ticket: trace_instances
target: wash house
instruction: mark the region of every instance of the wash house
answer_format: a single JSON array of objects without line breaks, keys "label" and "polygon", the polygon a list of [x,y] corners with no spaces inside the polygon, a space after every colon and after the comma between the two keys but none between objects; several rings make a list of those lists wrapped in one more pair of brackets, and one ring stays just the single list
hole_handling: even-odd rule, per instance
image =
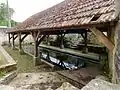
[{"label": "wash house", "polygon": [[[19,49],[21,52],[22,48],[22,43],[25,38],[29,35],[31,35],[34,39],[34,62],[35,64],[38,63],[39,59],[38,54],[38,47],[43,39],[48,36],[51,35],[60,35],[61,37],[61,46],[60,44],[61,49],[64,49],[63,42],[63,38],[65,34],[74,33],[79,33],[84,38],[85,42],[85,49],[87,53],[87,35],[90,31],[91,32],[97,37],[99,41],[103,43],[103,44],[108,50],[108,54],[109,58],[108,59],[109,63],[109,68],[112,79],[112,80],[114,83],[119,82],[120,70],[120,64],[119,51],[120,53],[119,46],[119,31],[120,27],[119,22],[120,2],[119,0],[66,0],[50,8],[36,14],[30,17],[26,20],[20,24],[18,25],[10,31],[8,32],[9,42],[10,44],[12,41],[12,48],[16,47],[15,46],[15,39],[18,38],[19,38]],[[106,36],[103,32],[106,32],[107,34]]]}]

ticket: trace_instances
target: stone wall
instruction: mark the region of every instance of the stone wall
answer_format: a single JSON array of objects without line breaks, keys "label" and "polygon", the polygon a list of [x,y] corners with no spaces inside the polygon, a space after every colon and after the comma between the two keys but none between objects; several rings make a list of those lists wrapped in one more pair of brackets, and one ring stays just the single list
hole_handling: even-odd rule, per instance
[{"label": "stone wall", "polygon": [[8,41],[8,37],[6,33],[9,29],[7,28],[0,28],[0,44],[4,41]]}]

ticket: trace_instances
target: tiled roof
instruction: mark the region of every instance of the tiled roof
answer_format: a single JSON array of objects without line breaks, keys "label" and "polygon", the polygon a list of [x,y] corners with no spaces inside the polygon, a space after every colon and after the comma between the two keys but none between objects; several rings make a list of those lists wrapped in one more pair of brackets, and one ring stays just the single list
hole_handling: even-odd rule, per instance
[{"label": "tiled roof", "polygon": [[116,16],[115,18],[115,0],[66,0],[48,9],[38,13],[30,17],[22,23],[15,28],[20,29],[35,28],[54,28],[58,27],[73,26],[79,26],[96,23],[109,22],[115,20]]}]

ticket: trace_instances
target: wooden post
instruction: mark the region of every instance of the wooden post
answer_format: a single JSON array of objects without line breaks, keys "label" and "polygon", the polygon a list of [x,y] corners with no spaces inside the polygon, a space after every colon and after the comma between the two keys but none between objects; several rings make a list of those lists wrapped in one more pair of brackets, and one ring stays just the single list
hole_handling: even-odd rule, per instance
[{"label": "wooden post", "polygon": [[9,47],[11,45],[10,40],[10,32],[8,35],[9,43]]},{"label": "wooden post", "polygon": [[43,40],[44,36],[42,38],[42,35],[40,39],[39,40],[40,34],[39,30],[37,34],[37,32],[32,32],[34,33],[31,32],[32,35],[34,40],[34,64],[35,66],[40,64],[41,62],[39,55],[39,52],[38,47],[42,40]]},{"label": "wooden post", "polygon": [[47,35],[47,45],[50,45],[49,40],[49,35]]},{"label": "wooden post", "polygon": [[63,45],[64,39],[65,34],[61,34],[61,39],[60,48],[63,49],[64,47],[64,43]]},{"label": "wooden post", "polygon": [[35,40],[34,53],[35,58],[38,58],[38,42],[39,41]]},{"label": "wooden post", "polygon": [[[114,43],[113,42],[114,42],[114,39],[113,39],[114,38],[114,34],[113,31],[111,31],[112,33],[109,33],[109,38],[106,36],[102,32],[95,28],[90,29],[93,32],[93,34],[95,34],[99,41],[102,42],[108,48],[109,52],[108,52],[108,59],[109,59],[109,71],[110,73],[109,74],[110,74],[113,81],[113,77],[114,77],[114,70],[113,69],[114,69],[114,57],[113,56],[114,54],[113,54],[113,51],[115,46],[114,46]],[[112,30],[112,29],[109,29]],[[114,29],[113,30],[114,30]]]},{"label": "wooden post", "polygon": [[38,52],[38,41],[37,34],[38,33],[34,32],[34,37],[33,35],[34,41],[34,64],[35,66],[38,65],[38,59],[39,61]]},{"label": "wooden post", "polygon": [[85,37],[84,35],[85,39],[84,37],[85,45],[83,53],[88,53],[87,42],[88,41],[87,38],[87,29],[85,32]]},{"label": "wooden post", "polygon": [[[113,50],[109,50],[108,53],[108,57],[109,65],[110,75],[112,76],[111,79],[112,77],[112,82],[115,83],[116,83],[116,79],[115,66],[114,52],[114,48]],[[108,38],[114,45],[115,43],[114,39],[115,35],[115,28],[112,24],[113,27],[109,26],[107,34],[108,36]]]},{"label": "wooden post", "polygon": [[15,44],[14,39],[15,41],[14,37],[14,33],[12,33],[12,47],[13,51],[15,48]]},{"label": "wooden post", "polygon": [[22,48],[22,42],[21,33],[18,34],[19,42],[19,52],[21,55],[24,54],[24,50]]},{"label": "wooden post", "polygon": [[20,52],[22,48],[21,43],[21,33],[18,34],[19,40],[19,50]]}]

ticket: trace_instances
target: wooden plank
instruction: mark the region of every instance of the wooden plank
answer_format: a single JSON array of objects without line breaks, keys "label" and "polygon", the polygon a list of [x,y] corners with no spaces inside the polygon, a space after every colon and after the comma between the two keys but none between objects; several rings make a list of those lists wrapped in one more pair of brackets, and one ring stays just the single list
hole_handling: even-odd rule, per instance
[{"label": "wooden plank", "polygon": [[114,44],[106,37],[108,36],[105,36],[102,32],[95,28],[90,28],[90,29],[93,33],[93,35],[94,33],[100,42],[102,42],[111,52],[114,48]]}]

